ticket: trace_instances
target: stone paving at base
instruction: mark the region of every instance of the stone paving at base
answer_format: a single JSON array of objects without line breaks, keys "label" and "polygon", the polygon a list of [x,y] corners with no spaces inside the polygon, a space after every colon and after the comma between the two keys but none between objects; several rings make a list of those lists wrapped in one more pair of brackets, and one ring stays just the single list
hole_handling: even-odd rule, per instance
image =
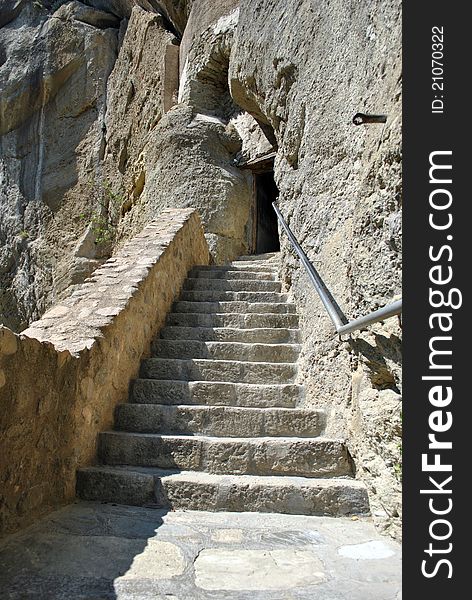
[{"label": "stone paving at base", "polygon": [[399,544],[378,534],[368,518],[359,519],[298,516],[254,513],[217,513],[190,511],[168,511],[89,502],[78,502],[53,513],[29,528],[0,541],[0,587],[2,600],[296,600],[400,600],[401,549]]}]

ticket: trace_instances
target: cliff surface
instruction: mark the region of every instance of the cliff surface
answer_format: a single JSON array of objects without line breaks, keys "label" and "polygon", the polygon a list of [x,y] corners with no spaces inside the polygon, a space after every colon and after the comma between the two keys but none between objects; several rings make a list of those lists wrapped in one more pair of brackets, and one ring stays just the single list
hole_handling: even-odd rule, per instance
[{"label": "cliff surface", "polygon": [[[0,322],[19,332],[41,316],[56,299],[68,294],[115,250],[168,207],[196,207],[200,212],[214,262],[222,263],[254,250],[254,181],[252,173],[239,165],[276,151],[274,173],[279,192],[279,207],[349,319],[382,307],[401,292],[401,13],[399,0],[382,1],[326,0],[91,0],[85,1],[1,0],[0,13]],[[328,408],[330,433],[346,438],[359,475],[368,483],[375,519],[394,536],[398,536],[401,511],[401,382],[400,325],[394,318],[340,342],[299,261],[282,235],[283,283],[299,307],[304,334],[303,377],[308,393],[306,405]],[[351,118],[358,112],[387,115],[386,124],[354,126]]]}]

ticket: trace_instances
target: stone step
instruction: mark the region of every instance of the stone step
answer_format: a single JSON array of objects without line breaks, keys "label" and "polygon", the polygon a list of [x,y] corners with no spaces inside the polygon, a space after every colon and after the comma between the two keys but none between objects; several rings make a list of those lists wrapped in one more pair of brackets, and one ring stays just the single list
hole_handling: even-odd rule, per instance
[{"label": "stone step", "polygon": [[269,344],[230,342],[222,342],[186,340],[174,340],[156,339],[152,345],[152,352],[154,356],[162,358],[185,359],[211,359],[231,361],[263,362],[284,363],[296,362],[300,352],[300,344]]},{"label": "stone step", "polygon": [[251,303],[285,303],[287,300],[287,294],[272,292],[261,292],[241,291],[237,292],[231,291],[203,290],[195,291],[183,290],[179,299],[182,301],[210,303],[217,302],[228,302],[233,301],[237,302],[241,301]]},{"label": "stone step", "polygon": [[116,407],[115,416],[115,430],[139,433],[160,433],[185,435],[192,434],[221,437],[293,436],[302,437],[316,437],[322,434],[326,426],[325,413],[319,410],[272,408],[246,408],[211,406],[171,406],[151,404],[124,404]]},{"label": "stone step", "polygon": [[293,408],[303,401],[304,387],[296,384],[283,384],[271,385],[197,381],[191,382],[166,380],[136,379],[131,386],[130,401],[134,403],[152,404],[230,406],[261,408],[277,407],[284,408]]},{"label": "stone step", "polygon": [[174,510],[189,510],[243,512],[259,512],[304,515],[343,516],[369,514],[369,504],[365,484],[352,479],[313,479],[301,477],[243,476],[218,475],[199,472],[175,472],[150,468],[97,466],[80,470],[77,475],[77,494],[84,500],[110,502],[138,506],[152,506]]},{"label": "stone step", "polygon": [[224,265],[197,266],[193,268],[199,271],[215,272],[219,271],[223,273],[231,271],[236,271],[240,273],[269,273],[277,277],[279,268],[278,264],[267,263],[265,264],[250,262],[244,263],[233,263]]},{"label": "stone step", "polygon": [[296,315],[296,308],[294,304],[283,302],[274,303],[239,301],[208,302],[198,301],[178,301],[174,303],[173,311],[179,313],[194,313],[217,314],[225,313],[256,314],[291,314]]},{"label": "stone step", "polygon": [[234,262],[260,261],[272,261],[276,260],[280,261],[281,257],[281,252],[272,252],[268,253],[249,255],[243,255],[238,257]]},{"label": "stone step", "polygon": [[300,342],[300,332],[298,329],[276,328],[260,328],[246,329],[226,327],[188,327],[168,326],[161,329],[160,334],[161,339],[172,340],[192,340],[207,341],[230,342],[275,344],[284,343],[289,343],[291,344]]},{"label": "stone step", "polygon": [[187,278],[184,283],[183,290],[188,291],[223,291],[246,292],[281,292],[281,283],[277,281],[238,279],[233,279],[229,280],[225,279],[199,278]]},{"label": "stone step", "polygon": [[297,367],[295,363],[274,363],[229,361],[202,359],[186,360],[151,358],[143,361],[142,360],[140,377],[147,379],[158,379],[192,381],[222,381],[240,383],[263,383],[267,384],[294,383],[297,375]]},{"label": "stone step", "polygon": [[211,267],[206,270],[202,267],[198,267],[191,270],[189,274],[189,278],[208,279],[238,280],[259,281],[276,281],[276,273],[269,271],[259,271],[230,270],[230,267],[220,268]]},{"label": "stone step", "polygon": [[279,272],[281,262],[278,260],[270,260],[265,261],[259,260],[245,261],[237,260],[227,264],[226,266],[232,269],[241,269],[261,271],[265,271],[268,269],[270,269],[277,273]]},{"label": "stone step", "polygon": [[343,441],[321,438],[277,437],[236,438],[195,435],[164,435],[149,433],[135,433],[111,431],[99,433],[99,458],[102,463],[110,465],[133,465],[171,469],[202,471],[219,474],[272,475],[279,475],[313,477],[335,477],[352,475],[352,464]]},{"label": "stone step", "polygon": [[174,312],[167,315],[166,323],[171,326],[199,328],[197,327],[210,328],[234,328],[242,330],[246,329],[277,328],[298,328],[299,318],[297,314],[261,313],[215,313],[211,314],[184,312]]},{"label": "stone step", "polygon": [[275,256],[271,257],[263,257],[255,255],[251,256],[240,257],[227,264],[232,265],[238,265],[255,264],[263,266],[266,265],[279,266],[281,262],[281,258],[280,255]]}]

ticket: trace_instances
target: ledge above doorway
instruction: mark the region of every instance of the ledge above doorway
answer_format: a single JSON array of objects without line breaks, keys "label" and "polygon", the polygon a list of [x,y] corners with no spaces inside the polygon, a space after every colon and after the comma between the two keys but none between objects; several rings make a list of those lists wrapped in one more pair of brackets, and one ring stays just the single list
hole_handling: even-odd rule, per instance
[{"label": "ledge above doorway", "polygon": [[236,165],[240,168],[250,170],[256,173],[262,173],[272,171],[274,167],[275,158],[277,153],[274,151],[269,153],[246,161],[240,162]]}]

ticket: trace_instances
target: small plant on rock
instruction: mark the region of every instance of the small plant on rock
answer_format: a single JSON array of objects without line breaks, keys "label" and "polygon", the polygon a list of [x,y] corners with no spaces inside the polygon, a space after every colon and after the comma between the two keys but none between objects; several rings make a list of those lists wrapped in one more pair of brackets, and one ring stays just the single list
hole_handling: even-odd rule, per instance
[{"label": "small plant on rock", "polygon": [[79,219],[88,224],[94,237],[94,240],[100,255],[105,256],[111,253],[112,247],[116,237],[117,227],[120,219],[121,209],[123,198],[119,193],[115,192],[109,182],[105,181],[100,188],[94,188],[91,194],[97,207],[79,215]]},{"label": "small plant on rock", "polygon": [[99,246],[106,246],[114,241],[116,230],[110,223],[108,218],[95,211],[92,214],[90,221],[92,226],[92,230],[95,237],[95,243]]},{"label": "small plant on rock", "polygon": [[122,194],[118,193],[113,190],[109,181],[105,181],[103,184],[103,189],[105,194],[106,202],[107,209],[111,219],[116,225],[119,220],[120,216],[121,208],[124,203],[124,199]]}]

